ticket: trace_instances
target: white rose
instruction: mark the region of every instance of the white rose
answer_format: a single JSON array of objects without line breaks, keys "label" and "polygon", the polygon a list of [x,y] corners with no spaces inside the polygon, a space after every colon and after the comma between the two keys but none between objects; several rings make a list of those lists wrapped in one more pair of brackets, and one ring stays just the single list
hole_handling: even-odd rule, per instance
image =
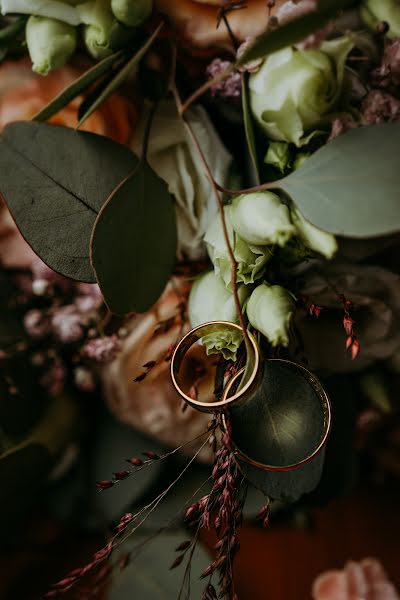
[{"label": "white rose", "polygon": [[[272,254],[267,246],[263,246],[249,245],[234,232],[230,218],[230,206],[224,207],[225,220],[228,232],[229,239],[237,265],[237,276],[236,281],[247,284],[252,283],[258,278],[262,276],[263,270],[265,266]],[[227,287],[231,289],[232,285],[232,266],[224,235],[220,216],[216,215],[206,232],[204,239],[207,245],[208,252],[211,260],[213,262],[215,273],[221,277]]]},{"label": "white rose", "polygon": [[[150,165],[159,176],[167,182],[170,191],[176,202],[178,237],[178,258],[200,259],[207,254],[203,238],[209,223],[214,219],[218,209],[212,190],[197,149],[176,110],[175,104],[169,100],[160,104],[153,122],[147,157]],[[215,180],[222,185],[227,185],[231,161],[231,157],[220,140],[209,118],[202,107],[193,107],[186,114],[211,168]],[[144,124],[147,119],[143,118],[132,142],[132,148],[138,155],[141,151]]]},{"label": "white rose", "polygon": [[[193,286],[189,297],[188,310],[189,320],[192,326],[194,327],[210,321],[221,321],[238,322],[239,320],[233,293],[227,289],[222,279],[211,270],[198,279]],[[235,360],[237,351],[243,339],[239,332],[233,332],[221,326],[221,330],[215,333],[203,337],[202,341],[206,348],[208,354],[213,354],[222,353],[225,359],[230,360]],[[239,298],[241,305],[245,301],[249,294],[249,290],[244,286],[240,286],[238,290]]]},{"label": "white rose", "polygon": [[345,37],[335,40],[324,42],[319,49],[311,49],[285,48],[268,56],[258,72],[251,75],[249,79],[251,106],[256,119],[269,138],[278,141],[292,142],[299,146],[310,138],[303,139],[306,133],[316,127],[334,108],[340,94],[346,58],[353,45],[349,38]]},{"label": "white rose", "polygon": [[277,195],[271,192],[256,192],[256,193],[240,195],[234,198],[230,207],[230,218],[235,232],[245,241],[250,244],[261,246],[277,244],[281,246],[285,245],[295,232],[295,228],[291,222],[288,208],[280,199]]},{"label": "white rose", "polygon": [[295,206],[292,206],[291,211],[292,220],[296,228],[296,235],[306,247],[323,255],[325,258],[330,259],[335,255],[338,249],[338,245],[335,236],[316,227],[306,220]]},{"label": "white rose", "polygon": [[252,326],[263,334],[269,341],[273,347],[280,345],[288,346],[289,340],[289,328],[295,309],[295,304],[293,298],[285,288],[277,285],[269,285],[265,283],[256,288],[251,295],[247,305],[247,315]]}]

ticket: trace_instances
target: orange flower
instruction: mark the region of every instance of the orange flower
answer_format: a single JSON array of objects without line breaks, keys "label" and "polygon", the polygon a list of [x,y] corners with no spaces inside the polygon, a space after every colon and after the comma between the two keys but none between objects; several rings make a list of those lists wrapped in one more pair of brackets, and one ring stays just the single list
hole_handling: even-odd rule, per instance
[{"label": "orange flower", "polygon": [[[57,96],[63,89],[69,85],[83,72],[79,69],[69,66],[51,73],[45,77],[33,73],[30,64],[26,59],[16,62],[8,62],[0,67],[0,130],[13,121],[30,119],[49,102]],[[121,143],[127,143],[131,136],[133,127],[138,117],[138,109],[121,96],[116,94],[103,104],[101,108],[88,118],[82,127],[83,130],[105,135]],[[49,122],[70,127],[76,127],[78,110],[82,97],[74,99],[70,104],[49,120]]]},{"label": "orange flower", "polygon": [[[106,402],[110,410],[118,420],[142,431],[173,447],[184,444],[204,432],[211,416],[188,407],[183,413],[182,400],[175,390],[170,377],[170,362],[165,358],[183,334],[180,319],[174,319],[178,314],[177,306],[187,298],[189,284],[181,277],[173,277],[160,299],[150,311],[132,318],[128,324],[129,333],[125,339],[121,352],[114,361],[104,366],[102,372],[103,389]],[[197,347],[190,358],[207,370],[207,362],[202,347]],[[193,379],[193,363],[189,362],[183,375],[185,382],[189,387]],[[207,460],[211,458],[211,451],[208,445],[202,452],[200,458]],[[143,365],[152,364],[155,360],[155,365],[147,371],[147,375],[140,381],[134,381],[146,371]],[[189,325],[186,321],[183,325],[183,333],[189,331]],[[207,375],[203,382],[207,390],[210,380]],[[194,446],[188,445],[188,452],[192,454]],[[170,323],[168,327],[161,326],[166,322]]]},{"label": "orange flower", "polygon": [[[79,76],[82,71],[73,67],[69,67],[55,71],[44,77],[33,73],[29,61],[24,59],[16,62],[7,62],[0,67],[0,130],[4,128],[8,123],[19,120],[29,120],[41,109]],[[116,94],[103,104],[101,108],[88,118],[82,129],[91,132],[108,136],[120,143],[127,143],[131,137],[133,128],[138,118],[138,109],[121,96]],[[0,197],[0,263],[10,267],[29,267],[36,256],[21,236],[2,199]],[[78,108],[82,97],[76,99],[52,118],[49,122],[65,126],[73,127],[77,125]]]},{"label": "orange flower", "polygon": [[[223,0],[156,0],[155,4],[159,11],[167,16],[187,44],[192,47],[204,51],[218,48],[231,47],[230,39],[227,29],[222,22],[217,30],[216,25],[219,10],[223,4]],[[240,41],[244,41],[248,37],[253,37],[258,35],[266,29],[268,22],[269,14],[266,0],[247,0],[245,8],[234,10],[229,13],[229,22],[233,32]],[[276,5],[271,13],[273,15],[286,0],[277,0]]]}]

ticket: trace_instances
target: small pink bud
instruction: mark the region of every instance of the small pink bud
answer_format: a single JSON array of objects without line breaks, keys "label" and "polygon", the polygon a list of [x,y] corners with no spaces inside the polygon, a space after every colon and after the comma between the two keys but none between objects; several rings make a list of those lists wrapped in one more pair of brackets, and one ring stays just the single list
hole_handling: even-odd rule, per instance
[{"label": "small pink bud", "polygon": [[123,480],[129,477],[130,473],[129,471],[119,471],[121,472],[117,472],[113,473],[114,479],[117,480]]},{"label": "small pink bud", "polygon": [[136,377],[133,381],[136,382],[140,382],[144,380],[147,375],[146,371],[145,373],[144,371],[143,373]]},{"label": "small pink bud", "polygon": [[172,570],[179,566],[182,562],[184,557],[184,555],[180,555],[176,557],[176,558],[170,567],[170,570]]},{"label": "small pink bud", "polygon": [[143,460],[139,458],[129,458],[131,459],[126,459],[126,461],[134,466],[138,467],[143,465]]},{"label": "small pink bud", "polygon": [[96,487],[102,490],[108,489],[113,486],[113,481],[111,480],[103,480],[96,483]]},{"label": "small pink bud", "polygon": [[193,518],[198,511],[199,508],[197,503],[194,503],[187,509],[185,515],[185,519],[189,519]]},{"label": "small pink bud", "polygon": [[351,347],[351,354],[352,360],[355,360],[357,357],[359,353],[360,349],[360,345],[357,339],[354,339],[353,343]]},{"label": "small pink bud", "polygon": [[346,349],[348,349],[352,346],[353,342],[353,336],[351,335],[347,337],[346,344]]},{"label": "small pink bud", "polygon": [[191,540],[187,540],[178,545],[178,547],[174,550],[177,552],[183,551],[187,549],[191,546],[192,542]]},{"label": "small pink bud", "polygon": [[353,326],[355,322],[350,316],[346,315],[345,315],[343,319],[343,326],[347,335],[350,336],[352,335],[353,330]]},{"label": "small pink bud", "polygon": [[143,368],[150,370],[151,369],[156,365],[156,361],[153,360],[148,362],[143,365]]},{"label": "small pink bud", "polygon": [[157,454],[153,452],[149,451],[147,452],[146,452],[141,453],[149,459],[152,460],[158,460],[160,458],[158,454]]}]

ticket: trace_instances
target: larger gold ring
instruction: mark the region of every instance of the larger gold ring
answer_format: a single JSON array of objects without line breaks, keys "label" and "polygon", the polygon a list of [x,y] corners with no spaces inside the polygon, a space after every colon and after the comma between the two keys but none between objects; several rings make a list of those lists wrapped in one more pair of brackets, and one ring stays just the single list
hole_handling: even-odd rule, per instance
[{"label": "larger gold ring", "polygon": [[250,356],[246,355],[246,369],[240,386],[240,390],[233,395],[229,397],[225,394],[222,400],[211,402],[203,402],[195,399],[186,394],[182,389],[180,379],[180,371],[185,356],[191,346],[205,336],[216,332],[222,328],[233,330],[244,335],[240,325],[226,321],[213,321],[197,326],[186,334],[179,342],[173,354],[171,364],[171,377],[175,388],[182,398],[191,406],[202,412],[217,412],[225,410],[234,403],[246,396],[247,394],[257,383],[260,370],[260,352],[258,344],[254,336],[248,331],[251,348]]}]

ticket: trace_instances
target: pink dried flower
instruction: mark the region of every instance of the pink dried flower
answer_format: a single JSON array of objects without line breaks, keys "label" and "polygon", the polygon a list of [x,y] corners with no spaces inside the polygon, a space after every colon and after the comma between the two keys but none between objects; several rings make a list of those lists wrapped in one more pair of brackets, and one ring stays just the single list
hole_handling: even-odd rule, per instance
[{"label": "pink dried flower", "polygon": [[[219,95],[228,98],[239,98],[241,94],[241,75],[237,70],[230,74],[230,75],[220,82],[214,84],[211,88],[211,92],[213,96]],[[210,80],[211,79],[217,76],[233,64],[229,61],[216,58],[210,64],[205,71]]]},{"label": "pink dried flower", "polygon": [[374,71],[373,75],[377,84],[383,87],[391,85],[399,85],[400,81],[400,38],[396,38],[386,46],[383,56],[382,62],[379,68]]},{"label": "pink dried flower", "polygon": [[59,309],[54,315],[52,319],[52,326],[54,334],[62,343],[73,343],[79,341],[83,335],[82,320],[81,316],[77,311],[75,305],[68,305]]},{"label": "pink dried flower", "polygon": [[77,308],[80,312],[85,313],[91,312],[98,309],[102,304],[103,300],[99,286],[96,284],[78,283],[77,289],[79,294],[75,300],[75,304]]},{"label": "pink dried flower", "polygon": [[50,396],[55,396],[59,394],[63,391],[66,375],[66,369],[61,360],[56,360],[47,370],[40,379],[41,386],[45,388]]},{"label": "pink dried flower", "polygon": [[112,361],[116,356],[120,349],[120,341],[118,337],[115,335],[101,337],[90,340],[85,344],[82,350],[83,355],[100,363],[104,363]]},{"label": "pink dried flower", "polygon": [[363,121],[366,125],[378,124],[384,122],[396,122],[400,120],[400,100],[399,100],[390,94],[379,90],[372,90],[365,98],[362,104],[361,110]]},{"label": "pink dried flower", "polygon": [[41,311],[36,309],[32,309],[25,314],[24,319],[24,326],[27,332],[31,337],[36,338],[42,338],[47,335],[50,331],[50,325],[48,320]]},{"label": "pink dried flower", "polygon": [[340,116],[332,120],[331,132],[328,141],[332,140],[339,136],[340,134],[344,133],[350,129],[357,127],[357,123],[354,120],[351,115],[345,113]]},{"label": "pink dried flower", "polygon": [[93,375],[90,370],[84,367],[80,366],[74,370],[74,382],[77,388],[85,392],[93,392],[96,388],[96,383]]}]

